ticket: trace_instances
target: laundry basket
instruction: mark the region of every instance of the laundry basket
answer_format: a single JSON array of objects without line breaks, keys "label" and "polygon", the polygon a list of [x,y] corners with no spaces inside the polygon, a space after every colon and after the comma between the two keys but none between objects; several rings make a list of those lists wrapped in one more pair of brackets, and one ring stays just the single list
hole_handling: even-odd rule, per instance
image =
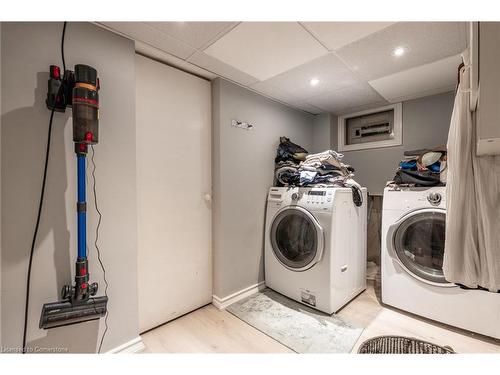
[{"label": "laundry basket", "polygon": [[358,353],[363,354],[453,354],[454,352],[452,348],[448,346],[443,347],[427,342],[413,338],[398,336],[378,336],[365,341],[359,348]]}]

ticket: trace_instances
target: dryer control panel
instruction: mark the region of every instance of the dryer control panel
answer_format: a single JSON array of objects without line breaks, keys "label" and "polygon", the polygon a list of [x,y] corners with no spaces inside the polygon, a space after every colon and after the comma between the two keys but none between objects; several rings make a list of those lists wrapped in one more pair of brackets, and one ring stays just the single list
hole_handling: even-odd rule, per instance
[{"label": "dryer control panel", "polygon": [[422,208],[430,208],[434,207],[439,208],[446,208],[446,187],[442,186],[436,187],[399,187],[397,190],[390,187],[386,187],[384,192],[383,209],[398,210],[410,210]]}]

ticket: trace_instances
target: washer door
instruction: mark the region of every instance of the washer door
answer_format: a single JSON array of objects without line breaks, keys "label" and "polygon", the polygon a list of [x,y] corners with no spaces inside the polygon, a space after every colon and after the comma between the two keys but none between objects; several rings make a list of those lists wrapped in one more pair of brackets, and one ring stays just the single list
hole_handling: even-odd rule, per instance
[{"label": "washer door", "polygon": [[320,260],[323,252],[324,241],[323,238],[323,230],[313,215],[303,208],[294,206],[284,208],[277,213],[273,220],[270,233],[273,252],[277,259],[286,267],[294,271],[303,271],[308,269]]},{"label": "washer door", "polygon": [[430,209],[432,208],[413,211],[403,217],[390,227],[387,238],[388,242],[388,248],[392,250],[393,255],[408,273],[420,280],[430,284],[442,286],[456,286],[446,281],[442,269],[443,263],[445,239],[445,210],[441,209]]}]

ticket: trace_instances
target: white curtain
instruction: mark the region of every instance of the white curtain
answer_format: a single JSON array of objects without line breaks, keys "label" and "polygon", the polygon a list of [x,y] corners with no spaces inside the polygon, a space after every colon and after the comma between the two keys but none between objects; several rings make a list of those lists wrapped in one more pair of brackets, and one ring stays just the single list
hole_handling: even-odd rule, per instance
[{"label": "white curtain", "polygon": [[500,291],[500,156],[476,156],[476,134],[475,127],[476,115],[470,111],[469,51],[467,49],[462,55],[465,66],[460,75],[460,81],[455,100],[448,138],[448,167],[446,193],[447,203],[445,251],[443,269],[446,279],[451,282],[462,284],[471,288],[482,287],[494,292]]}]

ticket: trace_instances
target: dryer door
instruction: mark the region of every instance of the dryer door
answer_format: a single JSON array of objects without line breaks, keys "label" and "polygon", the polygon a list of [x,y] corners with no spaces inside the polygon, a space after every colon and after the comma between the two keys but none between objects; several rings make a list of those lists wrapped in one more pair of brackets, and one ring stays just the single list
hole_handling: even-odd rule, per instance
[{"label": "dryer door", "polygon": [[444,286],[457,286],[450,283],[445,279],[442,268],[443,263],[445,239],[445,210],[441,209],[428,208],[430,209],[421,209],[413,211],[404,216],[389,228],[387,239],[388,243],[388,248],[392,250],[392,254],[408,273],[422,281],[435,285]]},{"label": "dryer door", "polygon": [[274,218],[271,227],[270,236],[273,252],[277,259],[286,267],[294,271],[303,271],[310,268],[321,259],[324,245],[324,237],[323,230],[318,222],[311,213],[301,207],[291,206],[283,209],[278,212]]}]

